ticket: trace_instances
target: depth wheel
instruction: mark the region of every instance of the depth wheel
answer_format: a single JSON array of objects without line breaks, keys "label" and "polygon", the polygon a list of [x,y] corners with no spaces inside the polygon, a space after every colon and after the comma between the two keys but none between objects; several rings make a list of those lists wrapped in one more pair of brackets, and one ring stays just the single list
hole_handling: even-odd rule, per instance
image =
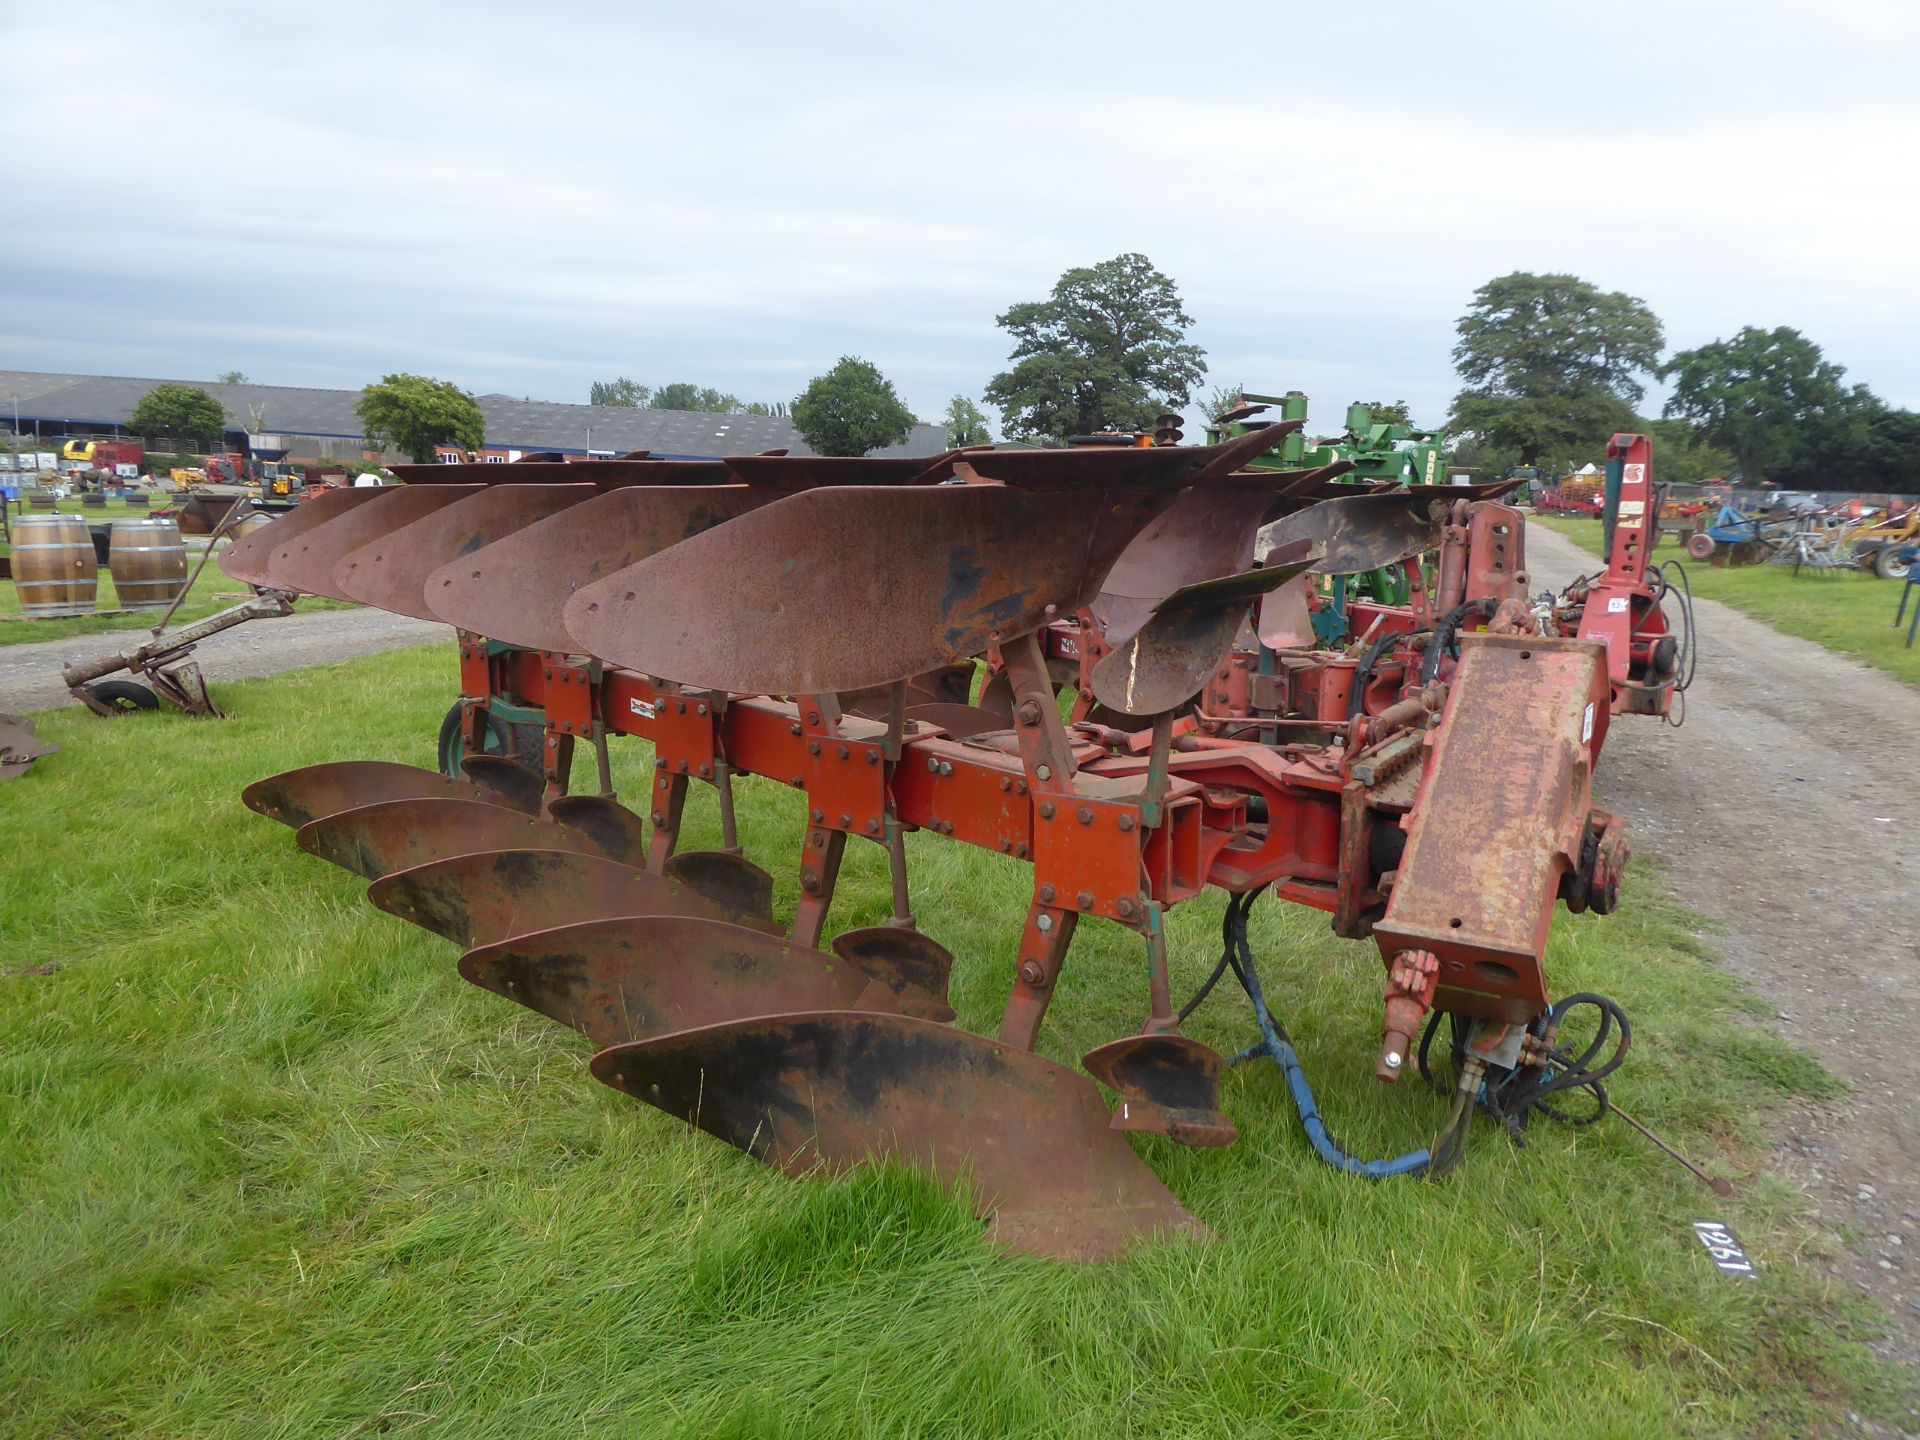
[{"label": "depth wheel", "polygon": [[113,713],[130,713],[158,710],[160,703],[153,689],[137,682],[117,680],[102,680],[83,686],[90,697]]},{"label": "depth wheel", "polygon": [[1912,561],[1902,558],[1905,546],[1885,545],[1874,556],[1873,568],[1882,579],[1905,581],[1911,573]]},{"label": "depth wheel", "polygon": [[[544,728],[539,725],[511,725],[489,712],[482,753],[515,758],[539,773],[544,767]],[[456,702],[443,721],[438,738],[438,759],[441,772],[453,778],[466,778],[460,764],[467,754],[462,722],[462,705]]]}]

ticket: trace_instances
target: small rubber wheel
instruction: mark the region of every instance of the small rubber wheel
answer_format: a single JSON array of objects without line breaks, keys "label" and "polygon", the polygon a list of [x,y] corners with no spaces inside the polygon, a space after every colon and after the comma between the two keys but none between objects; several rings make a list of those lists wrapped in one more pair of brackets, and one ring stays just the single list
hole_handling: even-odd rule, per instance
[{"label": "small rubber wheel", "polygon": [[126,713],[158,710],[160,701],[152,689],[136,682],[116,680],[104,680],[91,683],[84,687],[91,698],[117,712]]},{"label": "small rubber wheel", "polygon": [[1686,543],[1687,553],[1696,560],[1706,559],[1711,556],[1715,547],[1715,540],[1704,534],[1696,534],[1689,537]]},{"label": "small rubber wheel", "polygon": [[[538,772],[544,765],[544,729],[538,725],[511,725],[489,712],[487,716],[487,731],[481,753],[517,758]],[[449,711],[441,726],[438,742],[438,758],[441,772],[453,778],[465,778],[461,763],[466,753],[462,722],[462,706],[457,702]]]},{"label": "small rubber wheel", "polygon": [[1909,577],[1913,562],[1904,558],[1905,546],[1885,545],[1879,550],[1874,559],[1874,571],[1883,579],[1903,581]]}]

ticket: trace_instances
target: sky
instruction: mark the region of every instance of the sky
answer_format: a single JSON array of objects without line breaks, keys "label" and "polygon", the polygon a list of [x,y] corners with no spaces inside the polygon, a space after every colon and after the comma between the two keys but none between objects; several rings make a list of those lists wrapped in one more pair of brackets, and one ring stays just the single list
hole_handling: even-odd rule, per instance
[{"label": "sky", "polygon": [[0,185],[11,199],[0,235],[0,368],[185,378],[238,369],[258,383],[358,387],[392,370],[436,375],[478,392],[584,402],[593,379],[686,380],[757,400],[790,399],[843,354],[874,361],[923,418],[981,390],[1008,357],[995,315],[1046,294],[1063,270],[1138,250],[1178,283],[1215,386],[1307,391],[1315,419],[1335,424],[1351,399],[1408,400],[1419,423],[1439,423],[1455,390],[1452,328],[1480,283],[1513,270],[1565,271],[1645,299],[1680,349],[1752,326],[1795,326],[1890,403],[1920,408],[1920,95],[1910,77],[1920,41],[1918,0],[1528,0],[1232,4],[729,4],[145,3],[0,0]]}]

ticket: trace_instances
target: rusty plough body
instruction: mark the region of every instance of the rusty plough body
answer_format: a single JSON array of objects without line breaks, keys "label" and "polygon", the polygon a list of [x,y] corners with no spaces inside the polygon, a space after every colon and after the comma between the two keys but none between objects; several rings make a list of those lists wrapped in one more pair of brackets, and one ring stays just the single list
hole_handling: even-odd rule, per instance
[{"label": "rusty plough body", "polygon": [[[460,631],[462,775],[364,761],[299,769],[249,787],[249,806],[298,830],[300,846],[370,880],[374,904],[456,943],[463,977],[584,1034],[595,1077],[792,1173],[894,1156],[966,1185],[1003,1243],[1058,1257],[1110,1256],[1143,1235],[1201,1228],[1125,1140],[1130,1129],[1216,1146],[1237,1136],[1218,1099],[1223,1057],[1180,1032],[1163,930],[1166,910],[1212,886],[1229,892],[1228,963],[1254,998],[1265,1053],[1291,1063],[1243,945],[1245,908],[1264,891],[1329,912],[1337,934],[1376,939],[1388,976],[1380,1074],[1395,1079],[1438,1013],[1456,1016],[1457,1135],[1393,1168],[1339,1157],[1308,1104],[1302,1113],[1321,1153],[1365,1174],[1444,1168],[1484,1084],[1549,1077],[1555,1018],[1541,959],[1555,904],[1610,909],[1626,854],[1618,822],[1591,804],[1592,765],[1619,704],[1606,655],[1563,604],[1527,603],[1521,516],[1488,493],[1429,488],[1374,494],[1331,483],[1342,469],[1248,469],[1292,428],[1281,424],[1218,446],[959,452],[920,462],[751,456],[710,464],[638,461],[413,467],[400,490],[330,492],[227,552],[233,578],[443,619]],[[949,954],[914,924],[904,835],[924,830],[1030,863],[1034,883],[997,1036],[982,1038],[950,1024]],[[1085,1074],[1036,1054],[1035,1043],[1077,925],[1097,918],[1138,933],[1149,963],[1142,1026],[1085,1056]],[[807,813],[795,913],[775,918],[771,877],[739,852],[732,797],[742,775],[790,786]],[[1406,608],[1355,606],[1346,649],[1313,649],[1299,631],[1319,574],[1401,561],[1429,579]],[[894,880],[891,922],[827,937],[836,878],[849,838],[884,847]],[[652,788],[633,810],[610,794],[607,741],[620,733],[652,742]],[[717,851],[680,851],[683,810],[696,785],[717,795],[723,842]],[[542,772],[481,749],[501,720],[540,729]],[[566,794],[577,744],[597,757],[599,794]],[[1079,691],[1073,720],[1061,719],[1061,685]]]}]

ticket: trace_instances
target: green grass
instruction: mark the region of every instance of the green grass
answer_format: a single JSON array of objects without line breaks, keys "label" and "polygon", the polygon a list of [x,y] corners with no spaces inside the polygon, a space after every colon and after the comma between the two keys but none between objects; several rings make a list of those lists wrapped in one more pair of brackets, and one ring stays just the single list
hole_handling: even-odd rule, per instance
[{"label": "green grass", "polygon": [[[592,1081],[579,1038],[457,979],[452,948],[367,906],[362,882],[297,852],[290,833],[240,808],[243,783],[292,765],[359,756],[424,762],[457,682],[451,648],[412,651],[220,688],[232,718],[42,716],[41,733],[65,748],[0,793],[7,868],[0,961],[0,1405],[7,1440],[76,1436],[1086,1436],[1800,1436],[1850,1409],[1889,1415],[1908,1401],[1860,1344],[1876,1319],[1805,1263],[1817,1244],[1798,1195],[1763,1171],[1768,1111],[1838,1086],[1770,1032],[1639,861],[1620,915],[1559,918],[1549,956],[1556,987],[1612,993],[1637,1022],[1619,1100],[1739,1186],[1736,1200],[1718,1201],[1622,1126],[1537,1128],[1523,1152],[1480,1123],[1464,1168],[1445,1182],[1358,1183],[1314,1161],[1271,1069],[1233,1070],[1224,1098],[1244,1137],[1225,1152],[1142,1141],[1139,1149],[1218,1238],[1148,1247],[1117,1263],[1077,1267],[995,1253],[960,1200],[899,1169],[797,1183]],[[1262,902],[1254,931],[1269,989],[1300,1042],[1330,1124],[1356,1150],[1385,1155],[1426,1144],[1442,1116],[1437,1096],[1374,1082],[1382,975],[1370,947],[1332,939],[1323,916]],[[918,834],[911,846],[922,926],[954,949],[960,1024],[991,1031],[1008,982],[1031,872],[1012,861]],[[1063,1060],[1136,1027],[1145,1001],[1139,940],[1113,926],[1083,926],[1043,1040]],[[741,784],[742,835],[793,905],[802,813],[783,786]],[[1220,913],[1216,897],[1177,908],[1169,928],[1182,993],[1210,966]],[[854,845],[833,920],[871,924],[888,907],[883,853]],[[1757,1282],[1715,1272],[1687,1223],[1709,1215],[1733,1222],[1763,1267]],[[1224,1049],[1250,1038],[1246,1007],[1222,996],[1198,1014],[1192,1033]],[[646,747],[616,746],[622,793],[645,783]],[[711,797],[690,808],[689,846],[717,843]]]},{"label": "green grass", "polygon": [[[150,629],[161,619],[162,610],[25,620],[22,616],[18,593],[11,583],[0,582],[0,647],[91,634]],[[205,566],[168,627],[174,630],[246,599],[252,592],[220,571],[217,557]],[[57,502],[58,512],[78,514],[94,525],[148,514],[146,507],[110,500],[105,510],[83,510],[76,499]],[[99,572],[96,604],[99,611],[112,611],[119,604],[111,576],[104,565]],[[309,597],[300,602],[301,611],[346,608],[339,602]],[[190,577],[202,554],[198,543],[206,537],[187,537]],[[0,541],[0,557],[9,554],[9,546]]]},{"label": "green grass", "polygon": [[[1905,626],[1893,626],[1902,586],[1858,570],[1793,573],[1789,567],[1771,565],[1719,568],[1691,559],[1670,540],[1654,552],[1654,560],[1679,559],[1685,566],[1695,595],[1723,602],[1783,631],[1866,663],[1909,683],[1920,684],[1920,649],[1904,648]],[[1598,521],[1535,514],[1529,521],[1568,537],[1596,556],[1601,555],[1602,531]]]}]

